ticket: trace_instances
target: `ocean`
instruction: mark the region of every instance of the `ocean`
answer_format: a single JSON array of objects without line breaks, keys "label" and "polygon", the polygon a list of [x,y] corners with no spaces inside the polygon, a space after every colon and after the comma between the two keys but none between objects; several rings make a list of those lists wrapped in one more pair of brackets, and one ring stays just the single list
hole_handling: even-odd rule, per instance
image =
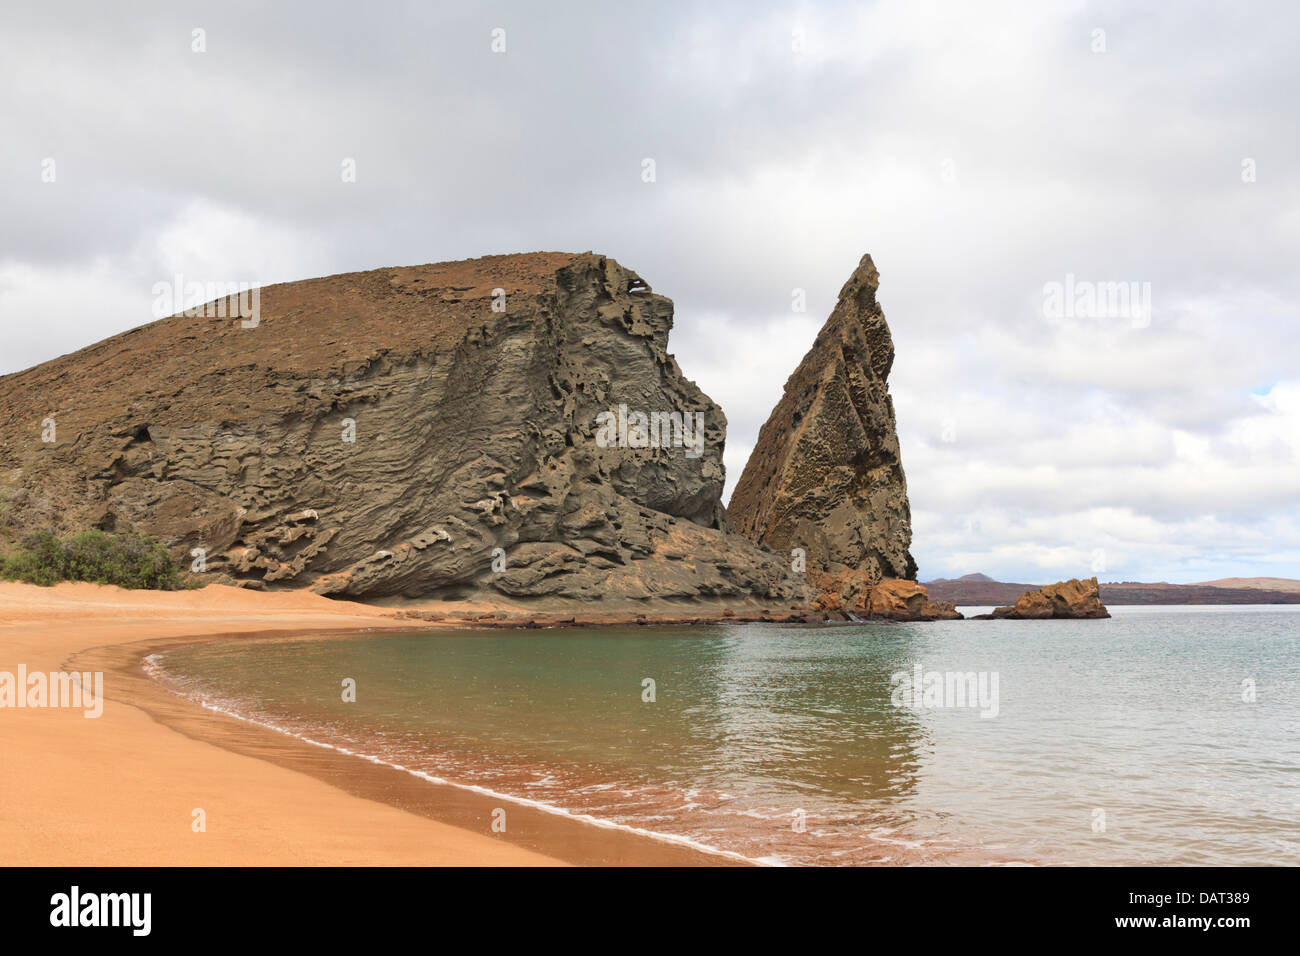
[{"label": "ocean", "polygon": [[[1300,863],[1300,606],[1112,607],[1113,619],[1096,621],[959,621],[911,624],[657,626],[531,630],[444,630],[200,645],[151,657],[156,675],[188,698],[280,730],[447,782],[768,863],[796,865],[905,864],[1263,865]],[[343,700],[347,680],[355,681],[355,702]]]}]

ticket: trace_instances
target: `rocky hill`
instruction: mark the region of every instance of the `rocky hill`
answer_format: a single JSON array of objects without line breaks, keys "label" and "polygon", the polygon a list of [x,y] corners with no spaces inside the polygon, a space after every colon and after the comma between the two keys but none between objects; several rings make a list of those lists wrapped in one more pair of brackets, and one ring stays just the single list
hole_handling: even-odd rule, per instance
[{"label": "rocky hill", "polygon": [[1271,577],[1233,577],[1205,582],[1198,582],[1195,586],[1289,592],[1300,592],[1300,580],[1294,579]]},{"label": "rocky hill", "polygon": [[[0,547],[33,530],[133,529],[157,536],[188,564],[197,552],[213,576],[254,587],[308,587],[320,593],[386,600],[495,596],[520,601],[717,600],[804,604],[808,596],[803,576],[791,572],[788,555],[770,553],[731,531],[721,504],[725,415],[680,369],[667,350],[673,304],[615,261],[596,254],[536,253],[348,274],[263,288],[256,323],[223,316],[173,315],[0,381]],[[906,503],[887,476],[896,471],[896,442],[867,461],[842,493],[866,503],[876,496],[895,525],[881,563],[906,567]],[[845,371],[843,400],[880,408],[887,353],[866,326],[855,346],[873,370],[866,381]],[[869,291],[851,294],[869,312]]]}]

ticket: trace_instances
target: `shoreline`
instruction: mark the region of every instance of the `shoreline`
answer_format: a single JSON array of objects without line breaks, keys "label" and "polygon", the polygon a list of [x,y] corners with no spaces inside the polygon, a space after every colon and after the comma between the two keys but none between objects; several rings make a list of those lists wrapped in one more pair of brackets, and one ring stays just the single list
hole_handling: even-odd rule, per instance
[{"label": "shoreline", "polygon": [[[126,866],[331,865],[763,865],[768,860],[750,851],[744,856],[692,842],[689,838],[566,811],[563,799],[551,803],[509,796],[445,773],[447,780],[327,741],[196,700],[146,663],[151,656],[186,646],[293,640],[365,640],[387,634],[417,633],[429,640],[483,627],[482,607],[459,605],[458,617],[435,622],[399,617],[389,608],[350,603],[299,592],[262,593],[217,586],[198,591],[150,592],[68,583],[49,588],[0,581],[0,674],[99,671],[104,677],[102,716],[86,720],[81,709],[0,706],[0,865]],[[1009,860],[999,846],[984,854],[972,846],[954,855],[944,848],[919,862],[1024,863],[1023,853]],[[607,610],[590,625],[642,623],[669,626],[688,623],[655,613],[652,621]],[[1136,612],[1235,610],[1239,607],[1131,608]],[[190,815],[200,807],[206,815],[206,833],[193,832]],[[492,833],[492,812],[506,810],[507,832]],[[573,626],[571,615],[552,624]]]},{"label": "shoreline", "polygon": [[[256,757],[316,778],[355,796],[386,803],[400,810],[466,830],[488,830],[492,811],[504,802],[509,805],[507,835],[496,838],[575,865],[757,865],[733,853],[690,845],[686,840],[574,814],[473,785],[448,782],[327,743],[292,734],[247,717],[201,704],[167,686],[165,670],[161,679],[149,675],[149,658],[184,647],[233,641],[324,640],[366,635],[371,629],[312,629],[304,631],[275,631],[168,638],[88,649],[68,660],[67,671],[101,670],[115,676],[114,686],[126,689],[127,703],[145,711],[159,723],[185,735],[243,755]],[[428,633],[435,628],[401,626],[372,629],[376,633]],[[628,845],[608,845],[590,830],[610,831],[616,844],[628,839]]]},{"label": "shoreline", "polygon": [[[510,800],[505,834],[491,832],[492,813],[506,798],[428,779],[212,710],[176,694],[146,673],[145,658],[168,649],[202,643],[329,636],[369,631],[428,631],[480,626],[480,621],[420,623],[398,619],[389,610],[297,593],[258,594],[228,587],[186,592],[137,592],[85,584],[63,584],[50,588],[0,582],[0,669],[104,671],[106,704],[100,719],[86,719],[78,709],[0,709],[0,863],[36,865],[745,865],[745,860]],[[197,808],[205,813],[206,832],[195,833],[190,824]]]}]

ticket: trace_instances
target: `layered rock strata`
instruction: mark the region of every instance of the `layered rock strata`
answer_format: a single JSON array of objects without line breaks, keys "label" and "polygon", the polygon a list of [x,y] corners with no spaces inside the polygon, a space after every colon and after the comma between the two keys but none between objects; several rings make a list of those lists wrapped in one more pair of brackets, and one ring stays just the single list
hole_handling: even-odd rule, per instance
[{"label": "layered rock strata", "polygon": [[320,593],[378,600],[496,597],[508,600],[745,600],[802,606],[809,591],[788,560],[730,532],[721,501],[726,420],[720,408],[684,376],[667,348],[673,304],[612,259],[594,254],[537,253],[362,272],[261,288],[258,314],[250,321],[231,308],[165,318],[0,381],[0,546],[32,530],[130,529],[157,536],[186,564],[202,562],[207,573],[254,588],[308,587]]}]

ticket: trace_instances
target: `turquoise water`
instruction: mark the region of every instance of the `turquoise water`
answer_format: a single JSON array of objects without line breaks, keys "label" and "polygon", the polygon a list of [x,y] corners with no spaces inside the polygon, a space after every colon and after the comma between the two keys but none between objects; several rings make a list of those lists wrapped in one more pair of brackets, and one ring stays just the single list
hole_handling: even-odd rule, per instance
[{"label": "turquoise water", "polygon": [[[653,627],[387,634],[314,641],[289,640],[179,649],[155,661],[185,695],[312,740],[338,745],[428,775],[769,862],[825,864],[881,863],[1300,864],[1300,607],[1119,607],[1107,621],[964,621],[901,625]],[[961,675],[975,707],[949,694],[909,701],[917,663],[923,674]],[[356,680],[356,702],[341,700],[343,679]]]}]

